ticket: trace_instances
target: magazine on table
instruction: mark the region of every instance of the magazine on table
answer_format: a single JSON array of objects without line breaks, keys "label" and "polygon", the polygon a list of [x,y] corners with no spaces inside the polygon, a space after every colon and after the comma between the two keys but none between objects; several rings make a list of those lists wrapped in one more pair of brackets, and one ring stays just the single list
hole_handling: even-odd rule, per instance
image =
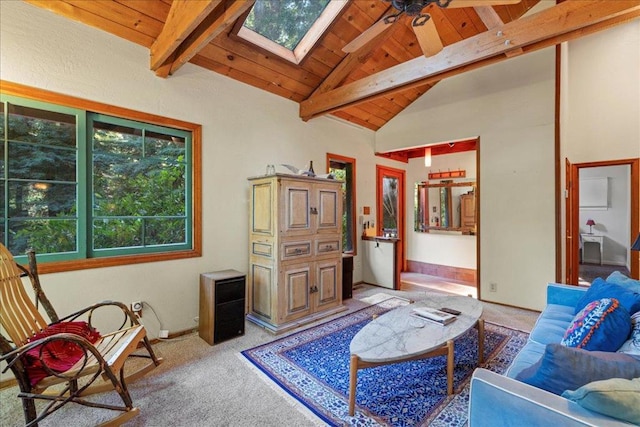
[{"label": "magazine on table", "polygon": [[427,307],[422,307],[418,308],[414,308],[411,313],[416,317],[441,324],[446,325],[456,320],[456,316],[455,315],[444,312],[440,310]]}]

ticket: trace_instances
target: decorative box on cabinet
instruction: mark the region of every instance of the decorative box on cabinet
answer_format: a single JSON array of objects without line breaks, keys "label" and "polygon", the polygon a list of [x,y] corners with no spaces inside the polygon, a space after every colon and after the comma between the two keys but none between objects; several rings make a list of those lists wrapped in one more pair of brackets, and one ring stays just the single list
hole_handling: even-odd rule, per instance
[{"label": "decorative box on cabinet", "polygon": [[245,329],[245,303],[246,275],[232,269],[200,274],[199,323],[199,336],[211,345],[237,336],[244,335]]},{"label": "decorative box on cabinet", "polygon": [[249,320],[276,334],[343,310],[342,301],[342,256],[341,252],[342,210],[342,182],[328,179],[302,177],[291,175],[275,174],[261,177],[250,178],[250,208],[249,241],[250,261],[248,279]]}]

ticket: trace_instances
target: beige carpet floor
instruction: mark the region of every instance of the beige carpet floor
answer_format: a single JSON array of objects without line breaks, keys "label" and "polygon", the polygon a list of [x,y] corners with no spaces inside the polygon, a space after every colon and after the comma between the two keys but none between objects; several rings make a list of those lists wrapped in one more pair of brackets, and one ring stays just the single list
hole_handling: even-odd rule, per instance
[{"label": "beige carpet floor", "polygon": [[[245,335],[213,346],[208,345],[195,333],[168,340],[164,340],[154,345],[156,352],[164,358],[165,362],[141,380],[129,385],[130,392],[135,405],[140,408],[140,415],[125,425],[130,426],[172,426],[176,427],[219,426],[313,426],[322,424],[277,387],[262,378],[240,355],[240,351],[274,340],[274,336],[254,324],[247,322]],[[43,426],[91,426],[109,419],[110,413],[69,404],[39,424]],[[530,331],[539,313],[485,303],[484,317],[487,321],[526,331]],[[361,299],[383,292],[411,299],[418,300],[428,292],[439,292],[429,289],[425,290],[409,285],[410,291],[395,291],[367,285],[358,285],[354,291],[354,298],[344,301],[350,312],[367,306]],[[17,386],[0,390],[0,426],[18,426],[24,423],[21,404],[17,397]],[[114,393],[104,393],[95,397],[101,401],[117,402]],[[11,372],[2,375],[2,380],[11,376]]]}]

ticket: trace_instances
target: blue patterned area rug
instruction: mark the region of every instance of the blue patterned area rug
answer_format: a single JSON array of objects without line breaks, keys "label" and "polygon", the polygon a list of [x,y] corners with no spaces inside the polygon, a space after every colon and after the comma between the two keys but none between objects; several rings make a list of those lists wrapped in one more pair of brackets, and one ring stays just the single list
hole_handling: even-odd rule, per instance
[{"label": "blue patterned area rug", "polygon": [[[334,426],[465,426],[467,419],[468,396],[470,377],[477,364],[477,330],[473,328],[455,341],[454,395],[447,396],[446,361],[444,356],[359,370],[356,403],[356,412],[352,418],[348,414],[349,365],[349,344],[355,334],[376,315],[380,315],[391,308],[387,302],[362,309],[334,320],[242,352],[242,355],[285,391],[305,406],[325,423]],[[485,322],[485,368],[502,374],[526,341],[529,334]]]}]

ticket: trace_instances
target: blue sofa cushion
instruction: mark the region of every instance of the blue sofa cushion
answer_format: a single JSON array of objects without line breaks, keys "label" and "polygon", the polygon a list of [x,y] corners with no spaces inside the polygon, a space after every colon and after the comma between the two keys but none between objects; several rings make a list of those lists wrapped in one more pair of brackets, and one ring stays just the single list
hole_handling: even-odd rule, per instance
[{"label": "blue sofa cushion", "polygon": [[626,309],[622,307],[616,298],[604,298],[589,303],[576,315],[566,331],[561,343],[569,347],[583,348],[587,350],[616,351],[627,339],[631,330],[631,319]]},{"label": "blue sofa cushion", "polygon": [[537,342],[529,340],[527,343],[516,356],[507,369],[505,375],[510,378],[516,378],[518,374],[541,359],[544,354],[546,346]]},{"label": "blue sofa cushion", "polygon": [[640,378],[636,378],[631,380],[618,378],[611,378],[613,379],[592,382],[574,391],[568,390],[563,393],[562,397],[575,401],[584,408],[638,425],[640,425]]},{"label": "blue sofa cushion", "polygon": [[567,347],[558,343],[547,345],[543,357],[533,365],[523,370],[517,375],[516,379],[525,383],[542,389],[558,395],[562,394],[565,390],[575,390],[591,382],[613,378],[622,378],[629,379],[640,377],[640,363],[634,358],[623,353],[596,351],[590,351],[577,348]]},{"label": "blue sofa cushion", "polygon": [[535,326],[531,331],[529,339],[544,345],[552,343],[559,343],[563,338],[567,330],[568,325],[572,322],[575,315],[574,310],[574,306],[569,306],[553,304],[548,304],[537,320]]},{"label": "blue sofa cushion", "polygon": [[615,271],[609,275],[606,280],[607,282],[619,285],[627,289],[640,294],[640,280],[636,280],[628,277],[619,271]]},{"label": "blue sofa cushion", "polygon": [[618,300],[622,306],[626,308],[629,314],[632,314],[640,310],[640,294],[634,292],[614,283],[609,283],[600,278],[596,278],[589,288],[576,305],[574,314],[576,314],[582,310],[588,303],[605,298],[614,298]]}]

